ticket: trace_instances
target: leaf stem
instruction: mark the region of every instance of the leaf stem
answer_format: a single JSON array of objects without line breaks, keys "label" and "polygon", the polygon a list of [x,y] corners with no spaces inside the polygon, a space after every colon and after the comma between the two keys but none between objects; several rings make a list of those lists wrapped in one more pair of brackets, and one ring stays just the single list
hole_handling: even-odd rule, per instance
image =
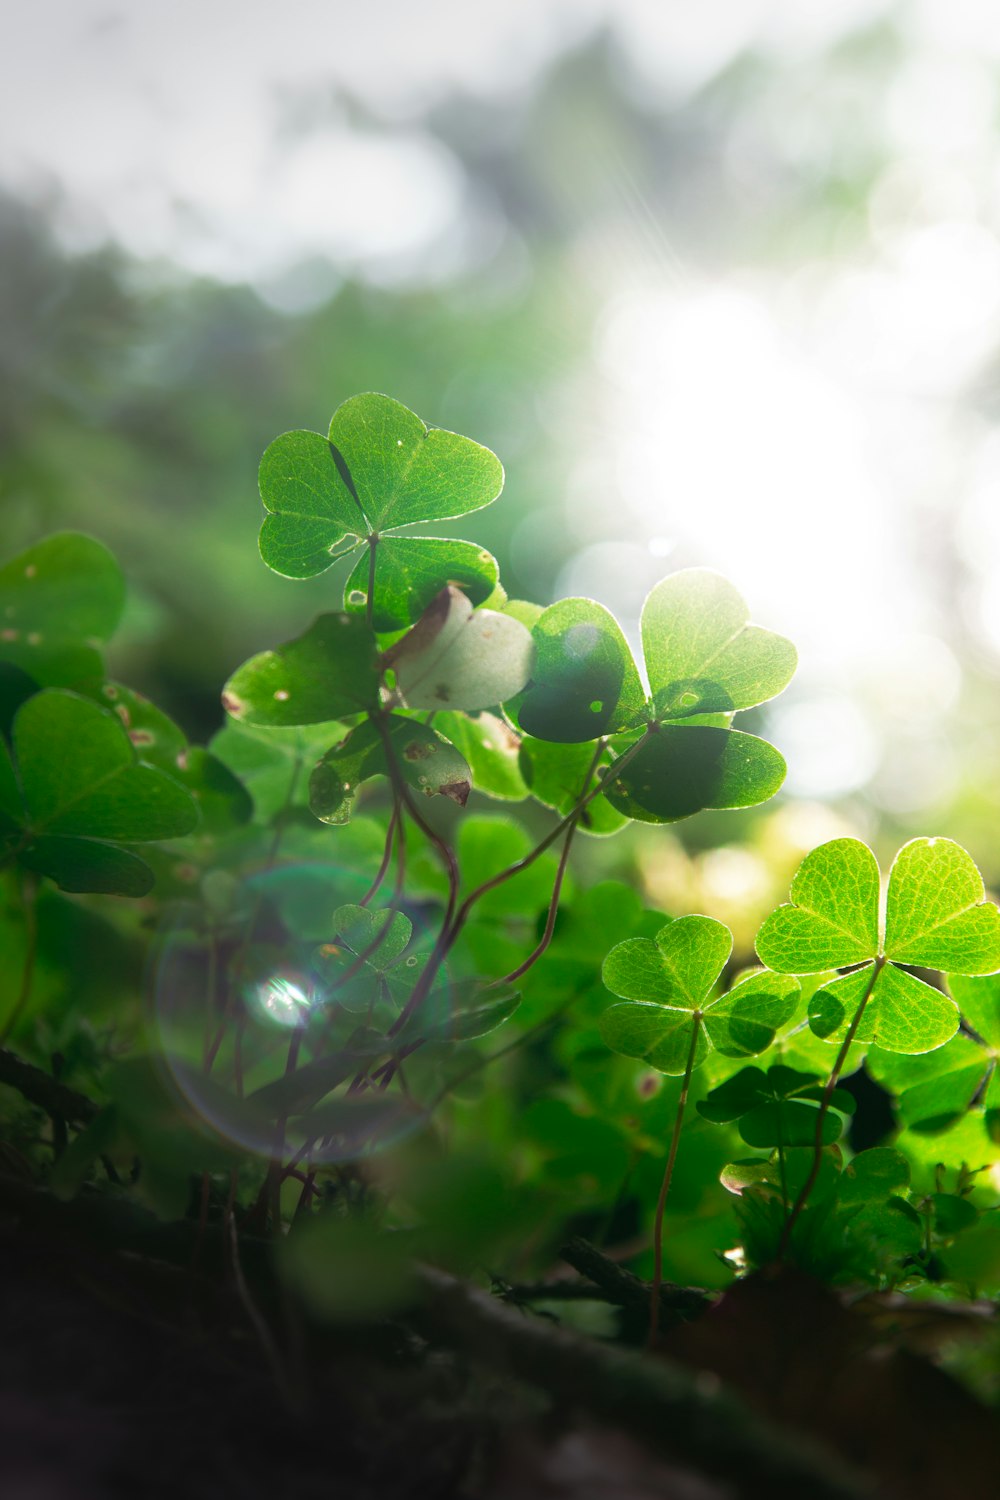
[{"label": "leaf stem", "polygon": [[794,1228],[815,1186],[822,1165],[823,1128],[837,1084],[860,1025],[867,1004],[871,997],[878,977],[886,962],[885,957],[880,955],[874,961],[871,977],[836,1056],[830,1075],[824,1088],[817,1116],[812,1165],[808,1175],[785,1222],[776,1257],[779,1265],[787,1254]]},{"label": "leaf stem", "polygon": [[[649,725],[639,739],[614,761],[597,786],[582,796],[574,808],[525,856],[477,887],[467,896],[449,924],[445,923],[409,1000],[388,1033],[391,1037],[401,1030],[429,993],[441,965],[457,939],[474,905],[484,896],[531,865],[577,822],[585,809],[623,770],[650,736],[657,731],[657,726]],[[594,762],[595,767],[600,757],[597,753]]]},{"label": "leaf stem", "polygon": [[376,551],[379,538],[376,533],[371,533],[367,538],[369,551],[368,588],[366,603],[366,621],[369,629],[373,630],[375,581],[376,569]]},{"label": "leaf stem", "polygon": [[35,876],[26,873],[22,882],[22,897],[26,943],[19,990],[14,1006],[0,1032],[0,1046],[4,1046],[21,1017],[30,999],[37,951],[37,899],[38,883]]},{"label": "leaf stem", "polygon": [[377,873],[370,887],[358,904],[362,907],[366,907],[376,894],[384,880],[388,870],[391,858],[397,824],[400,816],[400,798],[394,794],[393,807],[388,826],[382,859]]},{"label": "leaf stem", "polygon": [[648,1339],[648,1347],[651,1351],[657,1347],[659,1336],[660,1295],[663,1280],[662,1267],[663,1226],[666,1204],[672,1179],[701,1027],[701,1012],[697,1010],[693,1012],[691,1040],[682,1081],[667,1160],[655,1213],[653,1245],[654,1257],[654,1271],[650,1302],[650,1319]]},{"label": "leaf stem", "polygon": [[[569,825],[559,860],[543,934],[537,946],[525,961],[501,979],[493,981],[494,985],[514,982],[530,969],[544,954],[551,942],[557,917],[561,891],[567,868],[570,851],[583,809]],[[581,787],[580,797],[586,795],[590,787],[590,782],[606,746],[606,740],[599,739]]]}]

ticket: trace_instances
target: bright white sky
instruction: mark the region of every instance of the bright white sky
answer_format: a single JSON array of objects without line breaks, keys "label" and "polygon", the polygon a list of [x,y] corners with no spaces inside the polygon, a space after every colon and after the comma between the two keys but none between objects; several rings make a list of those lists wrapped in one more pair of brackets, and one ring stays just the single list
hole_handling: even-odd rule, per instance
[{"label": "bright white sky", "polygon": [[[457,88],[480,97],[518,92],[555,54],[601,25],[613,27],[639,88],[682,99],[753,42],[794,69],[838,37],[887,13],[906,16],[908,54],[885,98],[881,127],[893,158],[869,203],[873,247],[866,261],[711,282],[677,265],[666,244],[662,261],[622,277],[613,257],[595,259],[594,276],[606,300],[578,404],[557,435],[580,443],[570,508],[616,501],[637,540],[591,546],[566,568],[566,590],[592,592],[628,613],[638,573],[669,569],[672,554],[717,566],[741,585],[761,622],[788,632],[803,649],[802,685],[775,736],[790,755],[799,791],[825,794],[867,782],[882,754],[876,722],[895,724],[894,771],[879,795],[902,813],[946,787],[948,751],[934,736],[955,707],[961,679],[924,574],[936,526],[957,524],[976,583],[965,605],[987,645],[1000,653],[1000,440],[959,408],[958,395],[996,346],[1000,315],[1000,159],[994,146],[1000,7],[981,0],[530,0],[349,0],[59,0],[8,9],[0,50],[0,185],[33,197],[59,196],[58,222],[68,243],[86,247],[112,236],[137,255],[274,289],[291,266],[312,255],[381,282],[420,274],[462,239],[474,191],[457,160],[419,126],[420,109]],[[345,85],[379,117],[377,127],[350,122],[334,95]],[[817,121],[806,99],[798,125]]]}]

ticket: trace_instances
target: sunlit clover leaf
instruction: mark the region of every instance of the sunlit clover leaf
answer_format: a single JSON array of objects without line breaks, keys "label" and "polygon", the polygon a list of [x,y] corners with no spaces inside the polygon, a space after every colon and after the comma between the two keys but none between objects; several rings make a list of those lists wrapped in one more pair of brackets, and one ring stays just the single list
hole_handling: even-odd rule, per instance
[{"label": "sunlit clover leaf", "polygon": [[519,692],[531,675],[534,653],[531,632],[511,615],[486,609],[476,610],[462,591],[450,585],[440,591],[414,627],[382,656],[383,667],[394,671],[398,700],[411,709],[460,709],[467,712],[492,707]]},{"label": "sunlit clover leaf", "polygon": [[623,772],[610,782],[603,794],[614,808],[633,820],[660,823],[680,820],[704,809],[739,809],[756,805],[772,797],[782,786],[787,769],[783,756],[770,742],[740,731],[696,724],[674,725],[664,725],[646,739]]},{"label": "sunlit clover leaf", "polygon": [[544,610],[533,627],[536,657],[532,680],[518,707],[518,722],[526,734],[558,743],[582,742],[631,727],[643,718],[645,695],[632,654],[617,621],[602,605],[587,599],[565,599]]},{"label": "sunlit clover leaf", "polygon": [[[460,588],[474,606],[482,604],[495,592],[499,577],[498,563],[489,552],[473,543],[462,540],[390,536],[380,540],[376,547],[372,623],[378,632],[390,632],[405,628],[417,621],[446,583]],[[364,614],[367,610],[370,575],[370,560],[367,549],[356,564],[345,585],[344,601],[347,612]]]},{"label": "sunlit clover leaf", "polygon": [[614,1051],[642,1059],[659,1071],[674,1075],[684,1074],[693,1045],[693,1067],[700,1066],[714,1045],[729,1056],[747,1056],[765,1049],[773,1038],[775,1029],[790,1017],[797,1001],[798,985],[780,976],[757,974],[750,976],[722,998],[709,998],[732,951],[732,936],[727,927],[713,919],[698,915],[682,917],[660,929],[655,938],[629,938],[611,950],[604,962],[602,976],[605,986],[628,1003],[613,1006],[600,1018],[602,1040]]},{"label": "sunlit clover leaf", "polygon": [[804,858],[791,884],[791,902],[781,906],[764,922],[757,935],[756,948],[761,961],[774,970],[798,974],[818,973],[875,958],[879,951],[879,869],[872,851],[858,839],[840,838],[821,845]]},{"label": "sunlit clover leaf", "polygon": [[791,1019],[799,1005],[800,987],[796,977],[763,970],[744,977],[706,1010],[704,1024],[715,1049],[727,1057],[757,1056],[771,1045],[777,1031]]},{"label": "sunlit clover leaf", "polygon": [[370,393],[352,397],[334,412],[327,439],[313,432],[288,432],[269,445],[260,464],[260,493],[268,515],[261,530],[260,551],[266,564],[286,577],[313,577],[370,535],[409,524],[464,515],[492,503],[503,487],[503,468],[493,453],[469,439],[441,429],[428,428],[413,412],[385,395]]},{"label": "sunlit clover leaf", "polygon": [[656,718],[661,722],[753,707],[779,694],[794,675],[797,659],[795,648],[786,638],[748,623],[750,613],[741,595],[724,577],[708,569],[688,569],[667,577],[652,590],[644,603],[641,620],[642,643]]},{"label": "sunlit clover leaf", "polygon": [[335,411],[328,435],[343,461],[362,509],[374,528],[379,529],[464,515],[490,505],[502,491],[504,476],[501,463],[490,450],[466,437],[438,428],[429,428],[410,409],[384,395],[369,392],[349,399]]},{"label": "sunlit clover leaf", "polygon": [[857,1041],[913,1055],[941,1046],[958,1028],[958,1010],[951,998],[895,965],[914,964],[947,972],[988,973],[1000,967],[1000,912],[986,901],[981,876],[967,853],[948,839],[916,839],[902,848],[890,872],[884,943],[880,944],[878,926],[878,869],[871,851],[857,840],[840,839],[819,847],[806,857],[791,887],[792,901],[768,917],[757,936],[757,951],[763,962],[780,971],[803,974],[860,964],[864,966],[820,988],[810,1003],[810,1026],[816,1034],[835,1041],[845,1036],[861,1005],[865,1006],[855,1033]]},{"label": "sunlit clover leaf", "polygon": [[396,773],[405,785],[424,795],[446,795],[464,807],[471,789],[471,770],[459,751],[432,727],[399,714],[391,714],[379,725],[370,720],[364,721],[320,760],[310,775],[309,800],[312,812],[324,822],[336,824],[348,821],[358,786],[371,777],[391,775],[390,756]]},{"label": "sunlit clover leaf", "polygon": [[140,763],[135,748],[118,719],[89,700],[69,692],[51,689],[36,694],[19,710],[13,725],[13,763],[4,749],[0,755],[0,835],[23,864],[71,891],[104,891],[127,895],[144,895],[154,881],[147,863],[117,844],[163,840],[188,834],[199,821],[195,801],[174,779],[154,767]]},{"label": "sunlit clover leaf", "polygon": [[890,872],[887,902],[885,952],[894,961],[963,975],[984,975],[1000,969],[1000,912],[993,903],[986,902],[982,876],[968,852],[952,840],[919,838],[907,843],[899,852]]},{"label": "sunlit clover leaf", "polygon": [[85,535],[70,532],[53,534],[0,567],[0,660],[20,669],[41,686],[73,686],[86,679],[103,675],[101,649],[118,625],[125,602],[125,582],[115,558],[102,544]]},{"label": "sunlit clover leaf", "polygon": [[303,635],[273,650],[263,652],[244,663],[227,682],[222,695],[223,706],[236,719],[252,725],[285,726],[327,722],[377,707],[379,682],[375,640],[362,618],[333,613],[320,615]]},{"label": "sunlit clover leaf", "polygon": [[1000,974],[993,974],[983,977],[972,977],[956,974],[949,977],[948,987],[961,1012],[963,1019],[985,1046],[1000,1055]]}]

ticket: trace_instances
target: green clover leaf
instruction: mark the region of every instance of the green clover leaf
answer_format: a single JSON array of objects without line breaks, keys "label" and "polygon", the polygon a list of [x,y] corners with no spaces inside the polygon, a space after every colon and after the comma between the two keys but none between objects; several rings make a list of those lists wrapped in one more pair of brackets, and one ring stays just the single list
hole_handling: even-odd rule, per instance
[{"label": "green clover leaf", "polygon": [[228,681],[222,693],[222,704],[233,718],[254,726],[294,726],[327,722],[377,708],[379,699],[379,680],[376,645],[372,632],[363,620],[347,614],[321,614],[301,636],[275,649],[258,654],[243,664]]},{"label": "green clover leaf", "polygon": [[879,870],[872,851],[857,839],[837,839],[814,849],[803,861],[790,889],[791,901],[772,914],[759,930],[756,947],[761,961],[780,972],[802,974],[862,965],[819,989],[810,1003],[810,1026],[816,1035],[839,1041],[851,1030],[855,1040],[895,1052],[917,1054],[942,1046],[957,1030],[959,1015],[954,1000],[897,965],[912,964],[948,973],[985,974],[1000,970],[1000,911],[986,900],[982,877],[968,853],[950,840],[922,838],[911,841],[898,854],[889,875],[884,941],[879,934]]},{"label": "green clover leaf", "polygon": [[[745,1143],[755,1148],[809,1147],[815,1145],[818,1114],[823,1092],[822,1082],[818,1075],[803,1073],[781,1064],[775,1064],[766,1071],[753,1066],[745,1068],[711,1091],[696,1105],[701,1116],[717,1123],[738,1122],[739,1132]],[[854,1098],[844,1090],[835,1090],[831,1099],[832,1111],[824,1114],[821,1140],[823,1145],[831,1145],[839,1139],[843,1127],[842,1115],[854,1112]]]},{"label": "green clover leaf", "polygon": [[27,675],[35,686],[70,687],[103,675],[101,648],[115,631],[125,604],[125,583],[115,558],[102,544],[85,535],[70,532],[53,534],[0,567],[0,661]]},{"label": "green clover leaf", "polygon": [[799,993],[798,981],[772,974],[753,974],[715,1001],[709,998],[732,951],[732,936],[727,926],[707,916],[691,915],[666,924],[653,938],[629,938],[609,951],[601,973],[605,986],[628,1003],[613,1006],[600,1018],[602,1040],[615,1052],[641,1059],[660,1072],[680,1077],[689,1063],[698,1068],[714,1046],[727,1055],[750,1056],[769,1047],[776,1029],[793,1014]]},{"label": "green clover leaf", "polygon": [[434,538],[395,537],[394,531],[411,524],[461,516],[489,505],[503,489],[503,468],[493,453],[468,438],[426,425],[413,412],[385,395],[369,393],[352,397],[335,411],[327,437],[308,431],[287,432],[269,445],[260,464],[259,487],[267,514],[260,533],[260,551],[265,564],[283,576],[302,580],[323,572],[339,558],[368,544],[345,587],[345,608],[367,610],[370,578],[368,548],[374,548],[375,568],[371,618],[376,630],[395,630],[414,623],[445,583],[457,584],[478,604],[496,587],[497,567],[490,554],[468,542]]},{"label": "green clover leaf", "polygon": [[619,754],[631,747],[643,729],[646,738],[604,793],[610,803],[628,818],[657,823],[676,821],[704,808],[740,808],[755,805],[775,794],[785,777],[785,761],[768,742],[730,729],[732,713],[761,704],[784,689],[795,670],[796,652],[785,638],[750,624],[746,603],[732,585],[711,570],[689,569],[666,578],[649,595],[642,610],[641,633],[649,696],[619,625],[604,607],[585,599],[564,600],[544,611],[533,626],[537,659],[530,683],[518,702],[508,705],[524,732],[541,740],[570,745],[612,735]]},{"label": "green clover leaf", "polygon": [[29,869],[53,879],[63,890],[98,891],[134,896],[144,895],[153,885],[153,873],[146,862],[119,844],[156,841],[189,834],[198,822],[198,810],[192,797],[176,780],[159,769],[140,762],[134,746],[118,718],[90,700],[68,691],[47,688],[30,698],[16,714],[12,731],[13,759],[0,740],[0,845]]}]

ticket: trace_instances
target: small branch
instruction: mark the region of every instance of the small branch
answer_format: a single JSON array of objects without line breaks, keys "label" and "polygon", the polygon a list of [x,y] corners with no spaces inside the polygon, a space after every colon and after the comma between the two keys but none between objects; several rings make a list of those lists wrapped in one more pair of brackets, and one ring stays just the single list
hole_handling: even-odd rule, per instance
[{"label": "small branch", "polygon": [[542,937],[530,955],[517,967],[501,979],[493,981],[493,985],[513,983],[522,976],[543,956],[551,942],[557,917],[561,892],[568,864],[569,855],[577,825],[574,823],[568,830],[560,857],[548,910],[546,922]]},{"label": "small branch", "polygon": [[660,1305],[662,1282],[662,1247],[664,1215],[676,1158],[701,1026],[701,1011],[694,1010],[692,1021],[692,1035],[676,1112],[667,1161],[657,1204],[654,1222],[654,1273],[650,1300],[649,1349],[656,1349],[660,1330]]},{"label": "small branch", "polygon": [[650,1449],[727,1480],[739,1475],[740,1493],[765,1495],[772,1500],[855,1500],[867,1493],[857,1477],[829,1452],[773,1425],[704,1376],[662,1357],[654,1359],[636,1351],[598,1343],[512,1307],[441,1272],[424,1267],[419,1273],[423,1302],[410,1313],[410,1321],[432,1342],[456,1349],[486,1368],[504,1371],[545,1394],[564,1409],[584,1411],[627,1432]]},{"label": "small branch", "polygon": [[10,1051],[0,1050],[0,1083],[14,1088],[29,1102],[41,1108],[53,1119],[61,1119],[73,1125],[84,1126],[94,1119],[98,1112],[98,1106],[88,1098],[67,1087],[40,1069],[23,1061]]},{"label": "small branch", "polygon": [[393,807],[388,826],[382,859],[377,873],[370,887],[358,904],[362,907],[366,907],[382,885],[389,867],[396,829],[400,814],[400,802],[398,796],[394,796]]},{"label": "small branch", "polygon": [[[601,1253],[586,1240],[576,1237],[560,1250],[560,1258],[598,1288],[604,1300],[647,1317],[650,1308],[651,1286]],[[696,1316],[711,1306],[713,1300],[708,1292],[661,1281],[661,1304],[683,1320]]]}]

